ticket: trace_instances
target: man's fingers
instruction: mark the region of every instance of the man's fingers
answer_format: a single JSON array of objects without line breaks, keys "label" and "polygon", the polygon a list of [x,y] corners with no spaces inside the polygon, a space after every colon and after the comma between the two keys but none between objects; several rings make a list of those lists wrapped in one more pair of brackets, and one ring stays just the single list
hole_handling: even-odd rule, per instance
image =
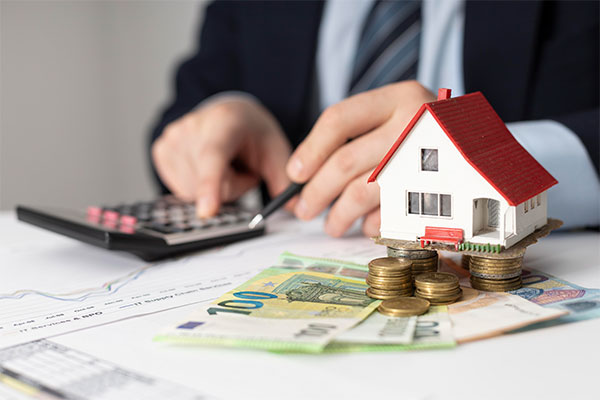
[{"label": "man's fingers", "polygon": [[211,217],[219,210],[221,202],[221,185],[226,171],[229,166],[229,161],[223,153],[206,148],[196,156],[198,157],[194,161],[194,168],[196,176],[196,212],[198,217],[203,218]]},{"label": "man's fingers", "polygon": [[385,122],[392,114],[396,105],[390,98],[385,87],[356,95],[326,109],[320,117],[307,137],[298,147],[287,164],[287,174],[294,182],[305,182],[314,174],[334,151],[348,140],[370,131]]},{"label": "man's fingers", "polygon": [[365,236],[370,237],[374,237],[379,235],[380,229],[381,220],[380,213],[380,209],[379,207],[375,210],[370,212],[365,218],[362,225],[362,230]]},{"label": "man's fingers", "polygon": [[171,142],[163,136],[156,140],[152,147],[152,156],[154,164],[158,174],[163,182],[173,194],[182,199],[190,201],[195,199],[195,174],[186,154],[180,154],[175,143]]},{"label": "man's fingers", "polygon": [[366,183],[370,172],[360,176],[352,181],[332,207],[328,215],[325,226],[325,230],[330,236],[338,237],[344,234],[356,220],[369,212],[379,206],[379,186]]},{"label": "man's fingers", "polygon": [[245,173],[240,173],[235,171],[230,167],[225,176],[221,186],[221,193],[220,198],[222,202],[230,202],[236,200],[249,190],[257,185],[259,181],[258,177],[256,175]]},{"label": "man's fingers", "polygon": [[344,189],[353,179],[362,174],[373,170],[391,144],[397,128],[392,119],[368,134],[360,137],[336,150],[333,154],[315,174],[311,180],[305,186],[301,194],[297,214],[298,218],[305,219],[311,219],[320,214]]},{"label": "man's fingers", "polygon": [[261,149],[259,153],[263,159],[258,161],[259,165],[259,169],[258,173],[262,176],[267,186],[270,195],[273,197],[281,193],[290,184],[290,180],[285,172],[285,168],[291,152],[291,146],[279,128],[276,128],[262,136],[260,143]]}]

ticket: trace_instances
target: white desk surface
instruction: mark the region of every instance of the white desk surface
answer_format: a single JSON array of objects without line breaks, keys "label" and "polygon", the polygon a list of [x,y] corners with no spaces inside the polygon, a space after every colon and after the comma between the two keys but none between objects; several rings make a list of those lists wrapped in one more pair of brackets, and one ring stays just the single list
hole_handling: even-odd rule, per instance
[{"label": "white desk surface", "polygon": [[[174,347],[153,342],[152,337],[166,326],[182,320],[193,309],[192,305],[62,335],[52,340],[108,360],[137,371],[171,380],[223,399],[307,399],[326,398],[461,399],[556,398],[585,399],[600,398],[598,363],[600,359],[600,318],[465,344],[448,350],[324,355],[281,355],[258,351],[212,348]],[[600,234],[591,232],[555,233],[529,248],[525,260],[526,265],[549,273],[582,286],[600,288]],[[0,213],[0,246],[42,239],[52,234],[16,221],[13,213]],[[132,258],[116,255],[109,258],[114,263],[132,263]],[[81,243],[82,249],[96,255],[98,250]],[[81,262],[80,256],[75,260],[65,255],[65,262]],[[287,229],[284,221],[281,229]]]}]

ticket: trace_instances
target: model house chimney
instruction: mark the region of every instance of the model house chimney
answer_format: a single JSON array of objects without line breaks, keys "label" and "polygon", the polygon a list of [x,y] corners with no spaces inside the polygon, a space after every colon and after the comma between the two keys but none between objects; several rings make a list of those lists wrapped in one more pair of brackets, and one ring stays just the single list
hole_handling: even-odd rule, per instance
[{"label": "model house chimney", "polygon": [[444,88],[440,88],[438,91],[438,95],[437,100],[445,100],[450,98],[451,96],[451,89]]}]

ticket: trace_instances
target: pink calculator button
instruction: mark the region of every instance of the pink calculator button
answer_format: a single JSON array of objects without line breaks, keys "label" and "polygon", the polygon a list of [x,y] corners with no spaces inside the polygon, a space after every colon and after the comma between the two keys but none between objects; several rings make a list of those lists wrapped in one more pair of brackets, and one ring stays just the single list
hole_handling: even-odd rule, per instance
[{"label": "pink calculator button", "polygon": [[119,220],[119,213],[115,211],[109,210],[107,210],[103,212],[103,217],[105,221],[115,221],[115,222]]},{"label": "pink calculator button", "polygon": [[133,226],[137,223],[137,218],[134,216],[127,215],[123,215],[120,217],[120,221],[122,225]]},{"label": "pink calculator button", "polygon": [[95,206],[89,206],[87,209],[87,215],[90,216],[94,216],[99,217],[102,213],[102,208]]},{"label": "pink calculator button", "polygon": [[121,225],[119,229],[121,232],[131,234],[135,233],[135,229],[131,226],[125,225]]}]

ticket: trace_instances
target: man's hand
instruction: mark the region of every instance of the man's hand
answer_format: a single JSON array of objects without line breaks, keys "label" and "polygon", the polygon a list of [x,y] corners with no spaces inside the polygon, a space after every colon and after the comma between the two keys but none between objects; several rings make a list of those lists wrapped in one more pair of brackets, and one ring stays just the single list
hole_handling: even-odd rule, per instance
[{"label": "man's hand", "polygon": [[308,220],[318,215],[337,198],[330,210],[325,226],[326,232],[333,236],[340,236],[359,218],[365,216],[363,223],[363,232],[369,236],[377,235],[380,223],[379,202],[379,187],[375,185],[367,185],[367,178],[422,104],[436,99],[434,95],[416,81],[404,81],[353,96],[325,110],[307,137],[298,147],[287,164],[287,172],[292,181],[301,183],[309,181],[303,189],[293,211],[298,218]]},{"label": "man's hand", "polygon": [[253,100],[239,97],[208,103],[168,125],[152,146],[152,157],[158,173],[165,184],[177,197],[190,201],[196,201],[198,217],[208,217],[214,215],[218,210],[222,202],[234,200],[258,183],[260,179],[264,179],[271,195],[277,195],[290,183],[285,173],[285,166],[291,152],[290,145],[274,117],[262,106]]}]

